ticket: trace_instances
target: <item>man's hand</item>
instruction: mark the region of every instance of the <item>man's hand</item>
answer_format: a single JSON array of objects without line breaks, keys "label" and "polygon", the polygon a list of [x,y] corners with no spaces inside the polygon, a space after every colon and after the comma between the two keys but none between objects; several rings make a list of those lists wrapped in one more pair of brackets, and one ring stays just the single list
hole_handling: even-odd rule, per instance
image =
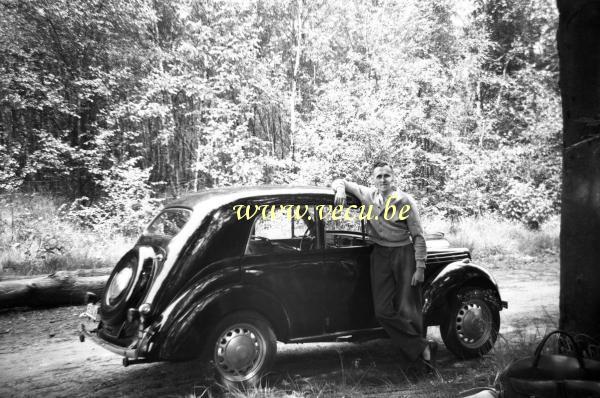
[{"label": "man's hand", "polygon": [[346,197],[346,193],[344,188],[338,188],[335,194],[334,203],[336,206],[341,205],[345,205]]},{"label": "man's hand", "polygon": [[418,267],[413,275],[411,283],[411,286],[415,286],[419,283],[422,283],[424,280],[424,268],[420,267]]}]

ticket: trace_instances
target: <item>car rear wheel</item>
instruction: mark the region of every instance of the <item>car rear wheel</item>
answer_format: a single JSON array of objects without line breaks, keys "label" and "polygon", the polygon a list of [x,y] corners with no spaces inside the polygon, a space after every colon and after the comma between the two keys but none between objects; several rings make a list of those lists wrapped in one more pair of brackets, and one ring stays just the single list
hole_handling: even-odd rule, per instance
[{"label": "car rear wheel", "polygon": [[225,385],[238,387],[254,386],[258,384],[263,376],[269,371],[276,353],[276,340],[275,335],[268,321],[257,313],[244,311],[231,314],[223,318],[217,325],[208,341],[212,344],[212,358],[215,367],[217,379]]},{"label": "car rear wheel", "polygon": [[474,288],[470,288],[459,292],[451,303],[449,312],[444,321],[440,326],[440,333],[447,348],[459,358],[472,358],[480,356],[490,351],[497,339],[500,323],[499,310],[490,297],[491,291]]}]

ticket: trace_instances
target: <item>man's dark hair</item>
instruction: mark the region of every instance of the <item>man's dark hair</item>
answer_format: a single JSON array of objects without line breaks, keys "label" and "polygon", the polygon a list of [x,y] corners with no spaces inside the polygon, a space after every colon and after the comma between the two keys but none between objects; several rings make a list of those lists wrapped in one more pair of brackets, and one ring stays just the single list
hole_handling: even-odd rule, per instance
[{"label": "man's dark hair", "polygon": [[393,168],[388,162],[382,161],[376,161],[373,165],[372,170],[373,170],[378,167],[383,167],[388,166],[393,172]]}]

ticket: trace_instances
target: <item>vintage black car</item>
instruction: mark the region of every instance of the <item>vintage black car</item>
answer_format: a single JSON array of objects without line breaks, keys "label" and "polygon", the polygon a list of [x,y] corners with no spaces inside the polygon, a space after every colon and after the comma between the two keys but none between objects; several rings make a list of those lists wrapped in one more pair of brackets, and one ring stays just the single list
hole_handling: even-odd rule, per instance
[{"label": "vintage black car", "polygon": [[[328,188],[304,187],[258,187],[208,190],[173,201],[158,214],[145,230],[133,248],[116,264],[100,299],[91,294],[80,336],[82,341],[89,337],[102,346],[123,356],[124,365],[153,361],[186,359],[204,354],[213,361],[218,375],[224,381],[236,383],[254,382],[267,371],[276,353],[276,341],[288,343],[344,340],[363,340],[386,336],[374,317],[369,275],[370,241],[363,222],[349,205],[358,203],[356,198],[348,195],[347,210],[352,222],[332,215],[333,191]],[[502,301],[494,277],[482,267],[472,263],[468,249],[450,248],[441,235],[428,236],[428,253],[424,297],[424,318],[427,325],[440,325],[441,336],[448,349],[461,358],[478,356],[490,350],[495,342],[500,324],[499,312],[507,303]]]}]

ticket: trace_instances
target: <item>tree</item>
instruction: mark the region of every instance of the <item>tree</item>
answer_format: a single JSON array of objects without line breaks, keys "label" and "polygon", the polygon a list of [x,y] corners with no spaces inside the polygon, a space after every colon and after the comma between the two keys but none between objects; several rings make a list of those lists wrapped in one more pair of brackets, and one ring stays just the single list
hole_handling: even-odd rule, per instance
[{"label": "tree", "polygon": [[88,197],[77,204],[100,205],[106,215],[123,206],[107,203],[128,193],[122,189],[137,178],[145,179],[135,186],[136,197],[178,195],[186,191],[227,185],[295,182],[325,185],[342,170],[352,179],[364,181],[372,159],[384,156],[399,170],[403,187],[414,193],[428,212],[474,214],[490,211],[536,226],[560,205],[558,176],[560,131],[556,53],[551,41],[556,26],[551,0],[475,0],[472,13],[464,12],[457,23],[457,3],[450,0],[431,2],[408,0],[404,2],[344,0],[244,1],[218,0],[91,0],[55,2],[0,0],[0,190],[32,189],[39,185],[70,198]]},{"label": "tree", "polygon": [[600,253],[600,155],[600,133],[598,129],[600,125],[600,0],[583,0],[575,1],[559,0],[560,21],[558,39],[564,131],[563,155],[563,178],[560,255],[561,271],[560,310],[560,328],[600,338]]}]

